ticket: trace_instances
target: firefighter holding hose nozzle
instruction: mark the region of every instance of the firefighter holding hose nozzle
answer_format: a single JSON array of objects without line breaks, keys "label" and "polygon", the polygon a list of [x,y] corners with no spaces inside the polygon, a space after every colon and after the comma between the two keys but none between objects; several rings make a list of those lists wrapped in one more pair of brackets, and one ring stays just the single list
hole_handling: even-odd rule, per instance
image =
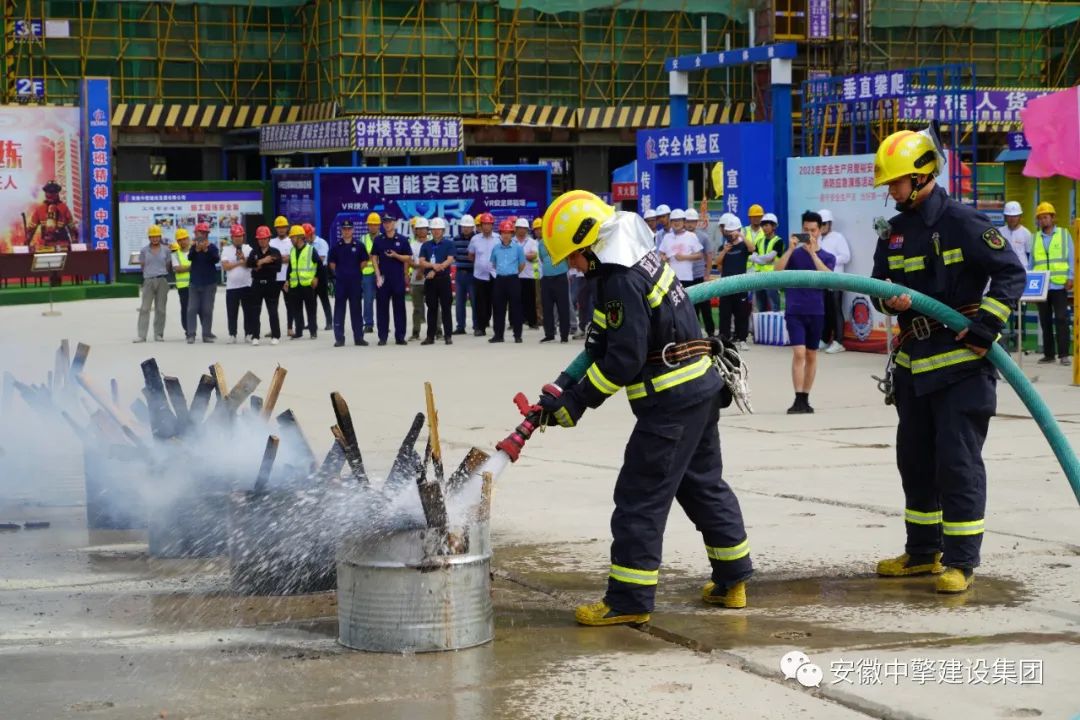
[{"label": "firefighter holding hose nozzle", "polygon": [[646,623],[653,609],[665,526],[673,499],[678,501],[702,534],[712,568],[711,579],[703,589],[703,601],[728,608],[746,607],[746,580],[753,574],[748,541],[738,500],[722,476],[722,458],[717,424],[721,406],[732,401],[713,359],[724,350],[703,336],[693,306],[670,266],[655,252],[652,233],[639,215],[615,210],[592,193],[576,190],[561,195],[547,209],[542,223],[544,244],[554,264],[564,260],[593,279],[595,309],[585,345],[592,362],[582,380],[575,382],[565,373],[541,392],[541,424],[575,427],[586,408],[595,408],[624,387],[636,420],[615,487],[615,510],[611,522],[613,537],[607,592],[601,601],[575,609],[578,623],[592,626]]}]

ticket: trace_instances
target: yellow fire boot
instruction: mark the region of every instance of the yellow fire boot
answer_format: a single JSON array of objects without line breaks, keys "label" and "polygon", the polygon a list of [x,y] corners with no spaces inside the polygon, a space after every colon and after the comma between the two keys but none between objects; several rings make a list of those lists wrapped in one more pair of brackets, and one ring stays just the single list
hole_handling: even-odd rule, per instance
[{"label": "yellow fire boot", "polygon": [[954,594],[966,592],[972,585],[974,578],[973,570],[953,567],[947,567],[944,571],[936,580],[936,591],[939,593]]},{"label": "yellow fire boot", "polygon": [[575,611],[575,619],[580,624],[588,626],[604,626],[625,624],[640,625],[648,622],[650,618],[650,613],[630,614],[623,614],[613,609],[603,601],[590,604],[578,606]]},{"label": "yellow fire boot", "polygon": [[940,562],[942,554],[936,553],[931,557],[927,555],[912,556],[906,553],[899,556],[879,561],[877,568],[878,576],[891,577],[912,576],[930,574],[941,574],[944,569]]},{"label": "yellow fire boot", "polygon": [[707,603],[731,609],[741,609],[747,607],[746,582],[740,582],[725,591],[719,588],[714,582],[710,581],[702,589],[702,598]]}]

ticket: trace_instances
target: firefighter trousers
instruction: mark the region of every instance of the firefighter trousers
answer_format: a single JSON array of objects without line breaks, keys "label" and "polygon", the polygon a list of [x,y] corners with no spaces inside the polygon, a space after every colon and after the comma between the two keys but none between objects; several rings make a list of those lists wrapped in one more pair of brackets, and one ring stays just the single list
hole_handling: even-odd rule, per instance
[{"label": "firefighter trousers", "polygon": [[612,531],[611,566],[605,603],[621,613],[645,613],[653,610],[665,527],[673,500],[677,500],[703,537],[712,568],[711,578],[720,587],[728,587],[752,574],[749,547],[738,500],[722,476],[722,459],[718,427],[720,398],[718,394],[694,405],[656,409],[639,417],[626,446],[623,464],[613,493],[616,507],[611,522]]},{"label": "firefighter trousers", "polygon": [[978,372],[936,391],[917,397],[910,372],[898,370],[894,378],[897,413],[899,418],[896,447],[898,466],[905,496],[906,553],[913,554],[943,553],[942,564],[953,567],[972,568],[979,566],[986,500],[986,475],[981,453],[990,419],[996,412],[996,377],[988,372]]}]

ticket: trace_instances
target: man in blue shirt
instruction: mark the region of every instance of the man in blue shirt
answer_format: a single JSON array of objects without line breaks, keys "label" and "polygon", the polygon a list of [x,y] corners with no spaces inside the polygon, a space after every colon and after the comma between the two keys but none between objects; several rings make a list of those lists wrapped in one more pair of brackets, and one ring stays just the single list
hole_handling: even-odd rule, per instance
[{"label": "man in blue shirt", "polygon": [[509,220],[503,220],[499,225],[500,241],[491,251],[490,261],[494,274],[493,301],[494,319],[493,323],[494,335],[488,342],[493,343],[503,343],[504,337],[507,304],[509,304],[510,324],[514,334],[515,343],[521,343],[523,319],[519,274],[524,270],[526,259],[522,245],[513,241],[514,223]]},{"label": "man in blue shirt", "polygon": [[568,343],[570,329],[568,263],[564,260],[558,263],[552,263],[552,258],[544,243],[539,243],[539,254],[542,266],[541,281],[541,303],[544,333],[541,343],[555,341],[555,312],[557,311],[561,343]]},{"label": "man in blue shirt", "polygon": [[380,347],[386,345],[389,333],[389,317],[391,302],[393,306],[395,341],[397,345],[406,345],[406,312],[405,308],[406,272],[412,263],[412,251],[408,240],[396,233],[396,218],[389,214],[383,214],[382,219],[383,231],[374,240],[371,258],[375,268],[377,291],[376,302],[377,327]]},{"label": "man in blue shirt", "polygon": [[424,275],[424,290],[427,309],[427,336],[421,345],[430,345],[435,343],[436,325],[441,312],[445,345],[452,344],[452,322],[450,314],[452,295],[450,268],[454,265],[456,250],[455,242],[445,237],[446,223],[442,217],[431,218],[429,224],[432,237],[421,245],[419,265]]},{"label": "man in blue shirt", "polygon": [[197,322],[201,323],[203,343],[212,343],[216,339],[212,332],[213,311],[217,287],[220,276],[216,266],[220,263],[220,253],[218,247],[209,240],[209,225],[204,222],[196,225],[195,230],[196,239],[188,255],[190,267],[190,277],[187,334],[187,343],[195,343]]},{"label": "man in blue shirt", "polygon": [[470,214],[464,214],[459,221],[459,234],[454,240],[455,250],[454,265],[456,272],[455,276],[457,293],[455,301],[456,328],[453,334],[458,335],[465,335],[466,303],[470,304],[474,308],[472,325],[474,333],[478,330],[476,311],[476,294],[473,282],[473,273],[474,263],[469,257],[468,249],[475,231],[475,220]]},{"label": "man in blue shirt", "polygon": [[333,319],[333,327],[335,335],[335,348],[345,345],[344,322],[347,308],[350,316],[355,346],[369,345],[364,338],[364,319],[361,311],[363,294],[362,279],[363,268],[368,264],[370,258],[364,245],[353,240],[354,229],[351,221],[345,220],[341,225],[341,239],[328,251],[329,269],[336,275],[336,288]]},{"label": "man in blue shirt", "polygon": [[[787,410],[787,414],[807,414],[815,412],[807,400],[816,375],[817,353],[825,325],[825,290],[805,288],[791,288],[786,292],[785,320],[793,350],[792,377],[795,393],[795,403]],[[822,218],[818,213],[807,211],[802,216],[803,233],[792,236],[788,249],[775,263],[776,271],[791,270],[815,270],[821,272],[830,272],[835,268],[836,257],[820,247]]]}]

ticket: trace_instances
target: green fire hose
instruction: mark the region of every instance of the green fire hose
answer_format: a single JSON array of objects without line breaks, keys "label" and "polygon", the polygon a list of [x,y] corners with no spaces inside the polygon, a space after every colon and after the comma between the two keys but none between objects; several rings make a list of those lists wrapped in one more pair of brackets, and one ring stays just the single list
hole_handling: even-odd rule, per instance
[{"label": "green fire hose", "polygon": [[[810,271],[785,271],[781,272],[747,274],[712,281],[688,288],[688,293],[694,304],[714,298],[764,289],[809,288],[828,290],[840,290],[884,298],[906,293],[911,297],[913,309],[958,331],[968,326],[970,320],[957,311],[927,296],[892,283],[856,275]],[[1002,347],[995,343],[988,353],[987,357],[1017,393],[1046,437],[1066,476],[1077,500],[1080,504],[1080,462],[1051,412],[1022,371]],[[586,352],[581,352],[564,371],[570,376],[580,381],[591,361]]]}]

